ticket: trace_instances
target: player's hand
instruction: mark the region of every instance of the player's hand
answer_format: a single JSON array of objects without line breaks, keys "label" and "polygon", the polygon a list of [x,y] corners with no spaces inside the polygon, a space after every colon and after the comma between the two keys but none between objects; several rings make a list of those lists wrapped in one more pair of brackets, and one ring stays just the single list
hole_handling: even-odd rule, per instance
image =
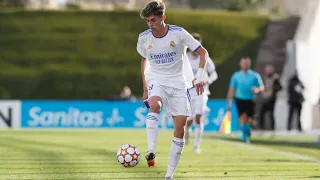
[{"label": "player's hand", "polygon": [[227,102],[227,110],[230,111],[231,110],[231,106],[230,103]]},{"label": "player's hand", "polygon": [[204,91],[204,69],[202,68],[198,68],[197,74],[195,75],[195,79],[193,80],[193,84],[196,88],[196,91],[198,95],[201,95]]},{"label": "player's hand", "polygon": [[142,96],[143,103],[142,107],[144,108],[147,107],[145,108],[150,108],[150,106],[148,102],[148,90],[146,89],[144,89],[143,94],[143,98]]},{"label": "player's hand", "polygon": [[226,101],[226,105],[227,111],[230,111],[231,109],[232,101],[228,99]]},{"label": "player's hand", "polygon": [[192,81],[194,87],[195,86],[196,87],[196,91],[198,95],[201,95],[204,91],[204,86],[203,88],[204,83],[203,82],[199,82],[196,84],[195,85],[196,81],[197,83],[196,78]]},{"label": "player's hand", "polygon": [[148,97],[148,90],[146,89],[144,89],[143,93],[142,100],[146,100]]},{"label": "player's hand", "polygon": [[254,87],[253,86],[252,91],[254,94],[258,94],[260,91],[261,90],[257,87]]}]

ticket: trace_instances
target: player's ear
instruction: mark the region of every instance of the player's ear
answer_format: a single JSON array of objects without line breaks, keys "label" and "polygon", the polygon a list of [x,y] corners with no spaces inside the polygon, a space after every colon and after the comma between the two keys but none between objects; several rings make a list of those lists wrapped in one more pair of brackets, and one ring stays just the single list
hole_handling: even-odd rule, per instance
[{"label": "player's ear", "polygon": [[166,17],[166,15],[163,15],[162,17],[162,21],[165,21]]}]

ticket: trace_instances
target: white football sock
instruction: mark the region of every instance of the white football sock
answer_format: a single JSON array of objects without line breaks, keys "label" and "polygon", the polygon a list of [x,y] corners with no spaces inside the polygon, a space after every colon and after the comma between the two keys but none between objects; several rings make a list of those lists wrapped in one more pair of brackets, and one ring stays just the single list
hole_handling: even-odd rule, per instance
[{"label": "white football sock", "polygon": [[148,150],[154,151],[155,153],[156,149],[156,143],[158,135],[158,126],[159,114],[150,112],[147,116],[146,119],[146,128],[147,134],[148,146]]},{"label": "white football sock", "polygon": [[181,155],[183,150],[184,144],[184,140],[179,138],[174,137],[172,142],[172,146],[171,147],[169,156],[168,167],[166,175],[166,177],[172,177],[177,166],[179,162],[180,158]]},{"label": "white football sock", "polygon": [[204,129],[203,123],[201,122],[200,124],[196,124],[195,133],[195,138],[194,147],[200,148],[201,139]]}]

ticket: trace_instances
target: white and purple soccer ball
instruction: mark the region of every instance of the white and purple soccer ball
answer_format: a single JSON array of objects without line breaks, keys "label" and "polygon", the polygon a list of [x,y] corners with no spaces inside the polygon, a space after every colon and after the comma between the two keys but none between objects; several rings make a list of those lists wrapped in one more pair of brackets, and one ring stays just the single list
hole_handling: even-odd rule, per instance
[{"label": "white and purple soccer ball", "polygon": [[139,163],[140,157],[140,152],[138,148],[134,146],[129,144],[125,144],[120,147],[117,152],[117,159],[120,164],[124,167],[129,168],[134,167]]}]

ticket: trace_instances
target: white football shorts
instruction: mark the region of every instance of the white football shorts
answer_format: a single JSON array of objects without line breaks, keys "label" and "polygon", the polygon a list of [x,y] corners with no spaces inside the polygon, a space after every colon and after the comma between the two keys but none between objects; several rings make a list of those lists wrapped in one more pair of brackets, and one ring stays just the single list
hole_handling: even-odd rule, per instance
[{"label": "white football shorts", "polygon": [[189,89],[189,90],[191,97],[191,110],[192,114],[191,117],[193,118],[197,115],[202,115],[206,110],[208,99],[208,95],[205,93],[198,95],[196,92],[196,88],[191,88],[193,89]]},{"label": "white football shorts", "polygon": [[188,95],[186,90],[184,89],[180,89],[162,85],[158,85],[155,80],[152,80],[148,82],[148,99],[153,96],[158,96],[161,98],[163,105],[165,108],[168,114],[172,116],[191,116],[190,101],[190,95]]}]

